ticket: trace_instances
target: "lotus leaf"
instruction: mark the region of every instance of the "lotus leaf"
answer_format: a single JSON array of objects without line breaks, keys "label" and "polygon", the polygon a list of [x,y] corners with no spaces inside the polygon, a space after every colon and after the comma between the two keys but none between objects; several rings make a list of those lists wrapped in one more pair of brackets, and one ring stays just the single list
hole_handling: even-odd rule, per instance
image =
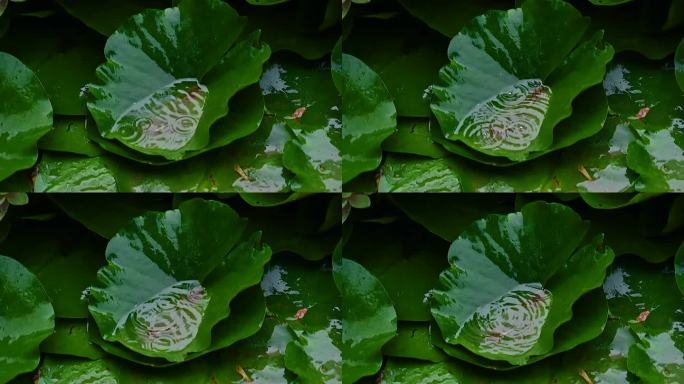
[{"label": "lotus leaf", "polygon": [[449,252],[450,267],[440,275],[440,286],[432,291],[432,314],[438,324],[446,342],[455,345],[461,345],[473,353],[491,360],[502,360],[514,365],[525,365],[533,356],[548,354],[554,348],[554,334],[559,327],[573,318],[572,304],[586,293],[602,284],[606,269],[615,257],[611,249],[603,244],[602,236],[598,236],[589,244],[581,246],[589,225],[570,209],[562,205],[538,202],[526,205],[521,211],[504,216],[489,216],[476,222],[468,228],[453,242]]},{"label": "lotus leaf", "polygon": [[52,107],[44,89],[36,75],[16,58],[8,54],[0,52],[0,106],[0,180],[4,180],[17,171],[30,168],[38,158],[37,141],[50,130],[53,120],[53,115]]},{"label": "lotus leaf", "polygon": [[104,340],[111,343],[116,342],[134,353],[153,358],[162,358],[172,362],[179,362],[215,346],[221,339],[220,333],[231,326],[231,318],[236,316],[228,305],[242,290],[259,283],[264,264],[270,259],[270,248],[260,244],[260,234],[256,233],[245,240],[240,241],[246,224],[230,207],[221,203],[198,200],[191,200],[181,204],[177,210],[147,214],[135,218],[111,239],[106,250],[107,265],[98,272],[98,283],[88,290],[89,310]]},{"label": "lotus leaf", "polygon": [[342,181],[346,182],[354,178],[363,172],[372,170],[378,167],[382,158],[381,147],[382,142],[393,133],[396,128],[396,109],[389,93],[381,78],[363,62],[355,57],[347,54],[342,54],[340,65],[333,67],[334,74],[337,78],[336,83],[341,92],[343,105],[342,120]]},{"label": "lotus leaf", "polygon": [[132,150],[148,155],[158,155],[170,160],[180,160],[186,152],[200,150],[209,145],[212,125],[228,114],[228,101],[240,90],[258,81],[264,63],[270,55],[269,47],[260,43],[254,34],[245,39],[238,39],[246,22],[230,6],[217,0],[182,1],[178,7],[161,10],[147,10],[130,18],[110,36],[105,47],[106,63],[97,68],[97,75],[101,83],[88,85],[88,107],[103,138],[117,140]]},{"label": "lotus leaf", "polygon": [[[598,32],[588,39],[583,38],[590,23],[575,8],[561,0],[528,0],[519,8],[507,11],[491,11],[474,19],[453,38],[449,46],[450,63],[440,71],[441,82],[432,88],[431,107],[447,140],[462,142],[472,149],[487,155],[505,157],[513,161],[527,160],[532,153],[547,150],[556,144],[559,128],[554,129],[560,122],[571,116],[573,101],[585,91],[602,81],[607,63],[612,59],[613,51],[611,46],[603,41],[602,33]],[[594,132],[587,127],[588,132],[576,128],[575,136],[579,138],[591,136]],[[596,105],[593,112],[601,112]]]},{"label": "lotus leaf", "polygon": [[684,338],[680,329],[684,323],[684,297],[676,293],[677,289],[671,264],[648,264],[638,259],[630,258],[622,258],[613,266],[606,280],[604,289],[608,298],[611,313],[622,320],[636,336],[636,342],[629,347],[627,364],[630,371],[646,382],[663,383],[681,381],[684,376]]},{"label": "lotus leaf", "polygon": [[36,368],[40,360],[39,344],[54,331],[54,311],[48,295],[38,279],[17,261],[5,256],[0,256],[0,279],[3,283],[0,289],[0,343],[0,383],[5,383],[20,373],[28,372]]},{"label": "lotus leaf", "polygon": [[334,275],[336,284],[342,295],[343,319],[342,325],[343,383],[353,383],[362,377],[369,376],[377,372],[382,364],[382,346],[395,336],[397,315],[390,298],[379,280],[358,263],[349,259],[342,258],[335,266]]}]

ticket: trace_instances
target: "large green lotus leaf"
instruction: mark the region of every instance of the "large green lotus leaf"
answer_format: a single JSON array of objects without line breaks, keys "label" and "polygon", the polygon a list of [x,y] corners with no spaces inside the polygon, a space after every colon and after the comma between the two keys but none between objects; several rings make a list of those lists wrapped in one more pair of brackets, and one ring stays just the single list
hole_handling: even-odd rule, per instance
[{"label": "large green lotus leaf", "polygon": [[167,195],[139,194],[122,194],[105,196],[93,194],[53,194],[49,198],[70,217],[92,231],[104,238],[109,239],[115,235],[117,231],[134,218],[148,211],[162,211],[170,208],[170,202]]},{"label": "large green lotus leaf", "polygon": [[34,182],[34,192],[117,192],[116,178],[101,157],[86,157],[49,152],[43,152],[41,159],[37,167]]},{"label": "large green lotus leaf", "polygon": [[675,56],[675,73],[677,81],[681,89],[684,91],[684,38],[679,45],[676,51]]},{"label": "large green lotus leaf", "polygon": [[451,157],[436,159],[391,154],[386,156],[379,179],[378,188],[380,192],[521,192],[547,191],[553,183],[554,158],[542,158],[512,167],[500,168],[495,168],[457,157]]},{"label": "large green lotus leaf", "polygon": [[[425,297],[438,281],[439,273],[449,265],[444,257],[448,249],[448,243],[424,230],[415,224],[402,222],[390,224],[368,223],[357,223],[343,248],[344,256],[361,264],[381,282],[395,307],[398,319],[404,321],[431,321],[429,307],[425,301]],[[411,276],[411,284],[406,283],[406,276]]]},{"label": "large green lotus leaf", "polygon": [[342,326],[343,382],[351,384],[363,377],[369,376],[379,371],[383,361],[381,347],[395,336],[397,328],[397,315],[390,297],[381,282],[360,264],[347,258],[342,258],[339,263],[335,263],[333,274],[337,286],[341,293],[343,313]]},{"label": "large green lotus leaf", "polygon": [[684,294],[684,242],[683,242],[676,254],[675,259],[675,265],[676,281],[680,291]]},{"label": "large green lotus leaf", "polygon": [[396,130],[396,109],[387,88],[377,73],[356,57],[343,53],[341,60],[341,65],[338,69],[333,65],[333,76],[337,77],[336,83],[342,87],[341,91],[343,103],[342,120],[342,178],[345,183],[364,172],[373,170],[379,166],[382,158],[381,143]]},{"label": "large green lotus leaf", "polygon": [[[533,364],[550,357],[565,352],[600,336],[604,329],[609,315],[608,305],[603,290],[595,289],[581,297],[575,302],[572,308],[572,319],[560,326],[554,335],[553,348],[545,354],[533,356],[526,363]],[[437,325],[433,325],[430,329],[430,336],[433,344],[448,355],[474,365],[493,370],[506,371],[520,368],[519,366],[503,361],[497,361],[488,359],[475,354],[461,346],[457,346],[446,343]]]},{"label": "large green lotus leaf", "polygon": [[430,327],[430,323],[426,322],[399,322],[396,336],[383,346],[383,355],[390,357],[395,357],[408,358],[436,362],[446,361],[450,358],[431,342]]},{"label": "large green lotus leaf", "polygon": [[244,26],[244,20],[228,5],[216,0],[182,2],[178,7],[160,11],[146,11],[131,18],[108,39],[105,49],[106,63],[98,67],[97,75],[104,85],[88,85],[89,98],[88,107],[96,122],[101,135],[106,138],[117,140],[134,150],[149,155],[159,155],[171,160],[182,159],[184,152],[202,149],[210,143],[210,126],[228,113],[228,101],[241,89],[259,80],[264,62],[271,56],[269,47],[259,43],[257,33],[235,43]]},{"label": "large green lotus leaf", "polygon": [[597,33],[587,40],[581,41],[589,23],[576,9],[561,0],[531,0],[524,3],[521,8],[508,11],[492,11],[473,20],[452,39],[449,48],[451,63],[440,71],[441,84],[432,88],[431,107],[447,139],[462,142],[476,150],[491,156],[503,156],[515,161],[527,160],[529,153],[550,148],[554,142],[554,126],[572,114],[572,102],[582,92],[601,82],[605,73],[605,66],[613,57],[613,48],[602,41],[602,33]]},{"label": "large green lotus leaf", "polygon": [[182,361],[189,353],[204,351],[212,344],[212,328],[231,313],[227,304],[241,291],[259,282],[264,266],[270,257],[270,249],[260,244],[260,234],[253,234],[249,240],[238,243],[246,223],[229,207],[221,203],[201,200],[191,200],[181,204],[177,210],[149,213],[134,219],[111,239],[106,250],[108,265],[98,272],[98,286],[89,290],[89,309],[105,341],[118,342],[136,352],[147,356],[165,358],[173,362]]},{"label": "large green lotus leaf", "polygon": [[[525,160],[531,160],[572,145],[583,139],[599,133],[604,126],[608,113],[608,106],[603,86],[597,85],[583,92],[572,102],[573,114],[558,124],[554,131],[554,140],[551,146],[543,150],[529,153]],[[504,157],[496,157],[483,154],[469,147],[464,143],[450,141],[441,136],[437,130],[431,130],[432,139],[450,152],[480,163],[502,167],[507,167],[518,163]],[[583,128],[577,130],[578,126]]]},{"label": "large green lotus leaf", "polygon": [[[271,46],[274,52],[285,51],[294,52],[308,60],[317,60],[327,56],[341,34],[338,28],[319,28],[319,20],[322,21],[324,13],[330,5],[339,7],[338,3],[318,0],[302,0],[290,1],[286,3],[267,7],[249,5],[243,0],[232,0],[228,2],[237,9],[240,14],[248,18],[247,30],[261,30],[265,41]],[[337,16],[334,22],[338,23],[341,17]]]},{"label": "large green lotus leaf", "polygon": [[[589,227],[574,211],[562,205],[538,202],[526,205],[521,211],[504,216],[493,215],[476,222],[462,233],[452,244],[449,253],[451,267],[440,275],[441,287],[432,291],[432,313],[447,343],[458,344],[483,357],[494,360],[503,360],[515,365],[525,365],[531,356],[547,354],[554,346],[553,336],[557,328],[572,318],[572,304],[587,292],[601,285],[605,276],[605,270],[615,257],[612,250],[604,245],[602,235],[576,251]],[[576,234],[569,238],[568,233]]]},{"label": "large green lotus leaf", "polygon": [[0,42],[0,51],[5,51],[17,57],[34,72],[44,86],[55,113],[59,115],[85,115],[87,111],[85,101],[80,96],[80,90],[87,83],[95,79],[94,70],[102,60],[102,47],[105,41],[102,37],[86,28],[72,18],[58,14],[47,18],[38,18],[26,17],[18,18],[12,23],[9,31]]},{"label": "large green lotus leaf", "polygon": [[451,38],[459,32],[471,19],[484,13],[489,10],[498,9],[502,10],[507,9],[513,6],[514,2],[510,0],[483,0],[475,2],[464,0],[432,0],[430,3],[419,0],[398,0],[409,12],[432,28],[449,38]]},{"label": "large green lotus leaf", "polygon": [[0,337],[0,383],[6,383],[18,374],[31,371],[38,365],[40,359],[39,344],[54,331],[54,312],[48,295],[36,276],[31,273],[17,261],[5,256],[0,256],[0,279],[3,283],[0,287]]},{"label": "large green lotus leaf", "polygon": [[[345,52],[360,59],[378,74],[386,85],[394,102],[398,115],[410,117],[430,117],[429,103],[424,99],[425,90],[437,80],[437,71],[447,62],[443,56],[443,47],[448,45],[448,39],[422,25],[414,19],[400,16],[384,20],[369,18],[356,20],[353,27],[343,43]],[[438,7],[431,4],[430,7]]]},{"label": "large green lotus leaf", "polygon": [[[212,331],[212,343],[210,347],[202,351],[188,354],[185,361],[196,360],[202,361],[205,359],[197,359],[214,351],[226,348],[257,333],[261,329],[266,313],[266,308],[263,295],[259,286],[253,286],[238,294],[230,304],[231,312],[229,317],[219,322]],[[169,367],[178,364],[175,362],[169,362],[166,358],[150,357],[137,353],[116,342],[108,342],[103,339],[95,324],[88,323],[89,339],[107,353],[140,365],[161,368]]]},{"label": "large green lotus leaf", "polygon": [[297,374],[302,383],[342,383],[341,310],[340,298],[333,279],[331,267],[328,263],[312,262],[304,261],[293,255],[282,254],[280,258],[273,261],[268,267],[261,284],[271,316],[275,317],[279,322],[287,324],[294,334],[293,340],[287,344],[285,355],[285,365],[287,369]]},{"label": "large green lotus leaf", "polygon": [[36,145],[39,139],[49,131],[53,123],[52,107],[44,89],[36,75],[16,58],[8,54],[0,52],[0,101],[0,154],[0,180],[5,179],[17,171],[29,168],[36,162],[38,155]]},{"label": "large green lotus leaf", "polygon": [[446,156],[446,152],[443,147],[436,143],[431,138],[431,121],[423,119],[399,119],[396,132],[382,143],[382,147],[384,151],[389,152],[418,155],[438,159]]},{"label": "large green lotus leaf", "polygon": [[292,186],[293,191],[312,192],[330,191],[341,191],[341,170],[340,141],[341,132],[340,111],[340,96],[332,81],[330,67],[327,61],[308,62],[292,55],[281,54],[273,58],[267,65],[260,83],[265,99],[267,111],[273,114],[283,123],[287,125],[292,135],[291,139],[286,142],[283,155],[283,164],[296,175]]},{"label": "large green lotus leaf", "polygon": [[38,143],[39,149],[44,150],[77,154],[87,156],[97,156],[105,153],[97,144],[88,137],[86,126],[87,120],[82,117],[71,118],[61,117],[57,117],[54,122],[54,129],[40,139]]},{"label": "large green lotus leaf", "polygon": [[61,318],[84,318],[88,316],[87,306],[81,300],[81,292],[94,282],[96,272],[104,263],[103,253],[105,245],[101,238],[70,221],[58,219],[48,221],[19,221],[14,224],[8,238],[0,244],[0,254],[9,256],[19,261],[40,280],[51,301],[56,317]]},{"label": "large green lotus leaf", "polygon": [[49,337],[41,343],[40,349],[42,353],[48,354],[72,356],[91,359],[97,359],[105,357],[105,353],[100,348],[90,341],[87,327],[88,327],[87,321],[82,319],[56,319],[55,332]]},{"label": "large green lotus leaf", "polygon": [[606,280],[604,289],[609,300],[611,314],[627,324],[637,336],[637,342],[630,347],[628,355],[628,369],[646,382],[661,383],[670,383],[681,382],[684,378],[684,335],[681,331],[684,324],[684,297],[678,293],[671,263],[659,264],[649,264],[637,258],[621,258],[613,267]]},{"label": "large green lotus leaf", "polygon": [[89,0],[56,0],[69,13],[80,20],[86,25],[100,33],[106,36],[110,35],[131,16],[150,8],[163,8],[169,5],[169,1],[163,0],[101,0],[96,3]]},{"label": "large green lotus leaf", "polygon": [[42,362],[39,370],[34,381],[35,384],[48,384],[61,383],[84,384],[96,383],[99,384],[116,384],[120,383],[110,368],[105,360],[92,360],[69,358],[47,355]]},{"label": "large green lotus leaf", "polygon": [[[264,101],[258,86],[254,85],[241,90],[231,100],[229,104],[230,114],[217,121],[212,128],[211,136],[209,144],[203,148],[182,153],[181,159],[190,159],[211,150],[225,146],[256,131],[262,122],[264,115]],[[175,164],[172,160],[159,156],[147,155],[136,151],[119,142],[108,140],[100,136],[93,121],[89,120],[86,124],[88,137],[104,149],[119,156],[144,164],[159,165]]]}]

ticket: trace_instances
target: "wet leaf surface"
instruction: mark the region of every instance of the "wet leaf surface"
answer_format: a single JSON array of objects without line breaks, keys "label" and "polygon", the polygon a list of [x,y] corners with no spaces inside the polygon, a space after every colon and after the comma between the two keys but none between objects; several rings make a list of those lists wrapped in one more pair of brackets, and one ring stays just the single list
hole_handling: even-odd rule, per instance
[{"label": "wet leaf surface", "polygon": [[50,299],[37,277],[15,260],[5,256],[0,256],[0,276],[3,282],[0,292],[0,321],[3,325],[0,329],[0,382],[7,382],[15,376],[33,370],[38,364],[40,360],[39,344],[53,332],[54,326],[54,311],[50,303]]},{"label": "wet leaf surface", "polygon": [[45,91],[39,80],[33,72],[16,58],[8,54],[0,52],[0,97],[4,101],[0,105],[0,141],[2,145],[0,152],[0,180],[4,180],[17,171],[29,168],[34,164],[38,156],[37,141],[49,131],[52,125],[53,117],[52,107]]},{"label": "wet leaf surface", "polygon": [[[504,12],[493,11],[473,20],[454,37],[449,46],[449,57],[452,62],[440,71],[440,82],[431,89],[431,107],[447,140],[461,141],[473,149],[491,156],[503,156],[515,161],[525,160],[531,152],[545,150],[554,144],[554,127],[572,114],[571,103],[583,91],[601,82],[607,64],[613,56],[613,48],[602,41],[602,33],[597,33],[585,41],[582,36],[589,23],[577,10],[564,1],[526,1],[521,8]],[[593,133],[587,132],[585,138]]]},{"label": "wet leaf surface", "polygon": [[269,247],[261,244],[258,233],[240,241],[245,224],[229,206],[220,203],[191,200],[181,204],[178,210],[148,214],[136,218],[116,234],[108,244],[106,254],[108,265],[98,272],[98,284],[88,290],[89,309],[105,341],[120,343],[132,352],[153,358],[162,358],[172,362],[184,361],[190,354],[206,351],[221,342],[221,329],[232,326],[231,320],[223,321],[233,312],[224,304],[237,296],[239,292],[258,283],[271,253]]},{"label": "wet leaf surface", "polygon": [[342,257],[340,261],[336,261],[333,273],[336,285],[342,296],[343,319],[342,324],[342,331],[343,383],[353,383],[364,377],[374,374],[381,368],[383,359],[381,350],[384,345],[395,336],[397,328],[397,314],[394,308],[390,297],[380,281],[361,265],[354,261]]},{"label": "wet leaf surface", "polygon": [[338,82],[342,96],[343,107],[342,116],[342,178],[343,182],[347,182],[362,173],[377,168],[382,158],[381,143],[396,130],[396,109],[387,88],[377,73],[356,57],[343,53],[339,73],[332,73],[339,78]]},{"label": "wet leaf surface", "polygon": [[258,34],[253,34],[242,40],[237,40],[246,21],[227,4],[212,0],[194,2],[181,2],[179,6],[162,11],[148,10],[129,19],[110,36],[105,47],[106,63],[98,67],[97,75],[101,83],[88,85],[88,108],[96,121],[101,135],[105,138],[117,140],[133,150],[149,155],[159,155],[171,160],[182,159],[184,152],[202,149],[210,143],[210,126],[229,113],[226,104],[239,90],[258,81],[264,63],[270,55],[270,48],[258,41]]}]

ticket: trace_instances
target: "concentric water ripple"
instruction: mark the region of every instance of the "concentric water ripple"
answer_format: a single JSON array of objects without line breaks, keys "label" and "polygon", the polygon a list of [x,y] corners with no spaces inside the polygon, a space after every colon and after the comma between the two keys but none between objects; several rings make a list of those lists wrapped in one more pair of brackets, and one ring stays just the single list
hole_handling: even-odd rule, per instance
[{"label": "concentric water ripple", "polygon": [[456,133],[464,138],[466,142],[482,149],[497,149],[509,151],[519,151],[527,149],[539,134],[543,122],[548,109],[552,91],[539,80],[532,79],[530,80],[522,80],[494,97],[479,105],[462,120],[457,128]]},{"label": "concentric water ripple", "polygon": [[479,350],[486,353],[508,356],[516,356],[528,352],[538,341],[544,324],[548,316],[552,300],[552,294],[537,284],[526,284],[517,287],[487,306],[480,309],[464,326],[460,336],[472,345],[478,346]]},{"label": "concentric water ripple", "polygon": [[204,109],[208,92],[207,88],[194,79],[182,79],[175,82],[142,101],[135,104],[114,124],[113,132],[124,143],[135,148],[172,150],[179,149],[186,145],[194,136]]},{"label": "concentric water ripple", "polygon": [[184,281],[167,288],[146,302],[137,306],[117,327],[116,332],[123,335],[124,339],[137,345],[144,350],[155,352],[170,352],[184,350],[195,338],[209,302],[209,297],[205,289],[196,281]]}]

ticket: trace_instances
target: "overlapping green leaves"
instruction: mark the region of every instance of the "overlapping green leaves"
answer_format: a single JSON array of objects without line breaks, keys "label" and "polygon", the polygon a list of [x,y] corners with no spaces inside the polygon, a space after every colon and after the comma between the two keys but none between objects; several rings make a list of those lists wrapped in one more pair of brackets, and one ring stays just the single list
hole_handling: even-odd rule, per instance
[{"label": "overlapping green leaves", "polygon": [[[22,373],[12,383],[98,380],[109,383],[136,382],[238,383],[242,382],[287,383],[297,381],[324,383],[341,382],[341,319],[339,295],[334,283],[330,256],[332,248],[321,249],[316,234],[298,238],[299,247],[284,247],[278,234],[267,231],[278,247],[273,258],[258,229],[264,218],[287,220],[289,210],[249,205],[238,196],[228,198],[234,209],[222,202],[179,196],[175,200],[169,195],[129,196],[118,202],[119,196],[95,194],[78,206],[79,198],[73,195],[52,198],[34,195],[28,205],[13,207],[3,221],[12,224],[7,237],[0,241],[3,281],[2,308],[4,353],[0,353],[3,383]],[[324,195],[295,202],[304,222],[311,223],[321,220],[324,231],[335,231],[338,220],[327,218],[326,207],[336,200]],[[265,204],[258,197],[244,198],[254,204]],[[91,210],[99,210],[102,215],[89,215]],[[239,216],[256,219],[251,223]],[[109,227],[119,227],[115,234]],[[112,223],[102,224],[109,217]]]},{"label": "overlapping green leaves", "polygon": [[[495,195],[470,196],[458,195],[409,195],[391,197],[394,208],[383,195],[371,198],[371,208],[352,212],[347,221],[344,252],[373,274],[392,299],[398,315],[397,335],[383,346],[384,364],[375,379],[383,383],[497,383],[676,382],[681,379],[682,359],[680,334],[675,331],[681,326],[682,301],[675,283],[678,268],[675,253],[682,240],[681,226],[674,225],[672,210],[679,210],[675,196],[664,196],[618,209],[646,224],[652,235],[665,233],[677,242],[658,261],[648,249],[648,238],[633,232],[629,251],[616,236],[617,231],[597,235],[609,222],[616,227],[626,218],[588,205],[599,204],[600,196],[585,203],[566,194],[560,204],[555,197]],[[385,310],[379,305],[375,316],[380,316]],[[609,244],[616,244],[620,252],[613,252]],[[603,203],[609,206],[611,198],[605,195]],[[421,308],[431,308],[431,313],[422,314]],[[635,214],[634,207],[641,207],[641,214]],[[533,201],[540,197],[551,202]],[[377,329],[377,338],[385,333]]]},{"label": "overlapping green leaves", "polygon": [[[362,7],[350,14],[342,49],[367,63],[388,87],[397,108],[397,131],[373,148],[384,153],[378,165],[344,188],[349,191],[360,190],[391,192],[472,192],[539,191],[562,192],[642,192],[681,191],[678,172],[681,154],[677,109],[681,92],[674,80],[682,63],[675,49],[682,36],[682,12],[676,0],[657,3],[640,0],[607,6],[581,1],[548,0],[524,1],[439,2],[431,5],[404,0]],[[423,111],[427,103],[433,108],[430,114]]]},{"label": "overlapping green leaves", "polygon": [[[184,1],[105,2],[94,6],[88,2],[65,0],[46,3],[30,2],[16,6],[1,19],[11,25],[0,39],[0,51],[8,51],[36,73],[55,109],[54,129],[37,145],[44,156],[33,155],[30,149],[53,123],[46,121],[30,144],[7,142],[15,157],[22,153],[21,165],[0,178],[38,164],[33,169],[20,172],[8,183],[40,191],[133,191],[308,192],[339,191],[341,176],[339,95],[330,80],[329,55],[338,36],[339,6],[335,1],[317,2],[298,0],[283,3],[253,4],[242,1],[225,2],[216,0]],[[269,68],[277,67],[286,70],[270,80],[287,82],[287,89],[265,87]],[[38,183],[30,187],[33,173]],[[296,19],[297,28],[287,28]]]}]

